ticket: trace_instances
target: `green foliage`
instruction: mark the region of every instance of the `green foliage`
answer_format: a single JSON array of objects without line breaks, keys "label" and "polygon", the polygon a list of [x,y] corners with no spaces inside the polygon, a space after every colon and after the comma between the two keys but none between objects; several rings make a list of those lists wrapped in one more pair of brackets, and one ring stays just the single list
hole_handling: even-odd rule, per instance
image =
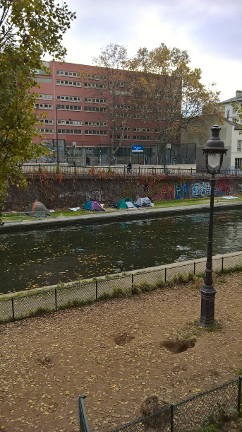
[{"label": "green foliage", "polygon": [[37,69],[43,69],[41,58],[47,54],[56,58],[62,59],[65,54],[65,49],[61,44],[63,35],[70,26],[71,21],[75,18],[75,14],[69,11],[65,2],[61,5],[52,0],[0,0],[0,205],[4,198],[9,184],[15,184],[20,187],[25,185],[25,179],[21,171],[21,164],[29,159],[37,157],[45,152],[43,145],[33,145],[33,137],[38,134],[36,125],[37,120],[33,112],[36,95],[29,90],[37,84],[35,80],[35,73]]},{"label": "green foliage", "polygon": [[198,68],[192,69],[190,65],[190,59],[187,51],[182,51],[177,48],[168,48],[163,42],[160,46],[150,51],[146,48],[140,48],[135,56],[129,63],[130,70],[140,72],[139,84],[137,87],[137,92],[140,96],[144,109],[152,120],[156,122],[156,128],[159,132],[160,140],[160,151],[164,151],[166,144],[178,139],[180,139],[180,133],[185,131],[190,133],[190,139],[197,137],[200,132],[207,129],[207,125],[213,122],[219,122],[223,121],[223,114],[218,98],[219,94],[210,89],[208,89],[201,83],[202,71]]},{"label": "green foliage", "polygon": [[[105,49],[101,50],[100,56],[94,60],[97,65],[105,69],[105,92],[107,121],[110,122],[112,154],[115,154],[120,146],[128,129],[130,118],[139,118],[151,121],[157,134],[152,137],[156,140],[159,132],[160,150],[160,158],[167,144],[180,139],[181,132],[185,130],[190,134],[189,139],[196,137],[209,127],[213,123],[223,122],[223,112],[218,99],[219,94],[210,89],[205,88],[201,81],[202,73],[200,69],[192,69],[190,65],[190,59],[187,52],[174,48],[170,49],[164,44],[150,51],[146,48],[140,48],[134,58],[129,59],[125,46],[110,43]],[[122,87],[119,86],[122,81]]]}]

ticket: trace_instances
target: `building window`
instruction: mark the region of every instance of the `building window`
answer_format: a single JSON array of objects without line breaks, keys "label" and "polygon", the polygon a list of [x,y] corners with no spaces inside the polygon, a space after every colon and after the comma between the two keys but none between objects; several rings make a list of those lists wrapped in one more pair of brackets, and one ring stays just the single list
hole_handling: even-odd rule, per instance
[{"label": "building window", "polygon": [[56,83],[58,85],[68,86],[81,87],[81,83],[78,81],[73,81],[61,80],[57,80]]},{"label": "building window", "polygon": [[242,148],[242,140],[238,140],[237,143],[237,151],[240,152],[241,152]]},{"label": "building window", "polygon": [[81,135],[82,133],[83,132],[79,129],[58,129],[58,133],[61,134],[66,134],[77,135]]},{"label": "building window", "polygon": [[40,128],[37,130],[41,133],[49,134],[53,134],[54,132],[54,130],[53,129],[45,128]]},{"label": "building window", "polygon": [[53,120],[47,119],[38,119],[38,121],[39,121],[43,124],[49,125],[53,124]]},{"label": "building window", "polygon": [[102,126],[105,127],[107,126],[107,122],[93,121],[87,121],[86,120],[85,125],[89,126],[98,127]]},{"label": "building window", "polygon": [[81,75],[78,72],[70,71],[57,70],[56,73],[56,75],[63,76],[78,77]]},{"label": "building window", "polygon": [[82,125],[82,121],[74,120],[59,120],[57,121],[58,125],[67,125],[80,126]]},{"label": "building window", "polygon": [[235,169],[241,169],[242,167],[242,158],[235,158]]},{"label": "building window", "polygon": [[85,135],[107,135],[107,131],[105,130],[85,130]]},{"label": "building window", "polygon": [[94,107],[90,106],[89,108],[89,106],[85,106],[85,108],[84,108],[86,112],[105,112],[106,110],[106,108],[104,107],[97,107],[99,106]]},{"label": "building window", "polygon": [[[120,140],[122,138],[124,140],[130,140],[131,137],[129,135],[125,135],[121,137],[121,135],[117,134],[116,134],[114,138],[118,140]],[[111,138],[112,138],[111,134],[110,137]]]},{"label": "building window", "polygon": [[89,88],[102,89],[106,87],[102,84],[94,83],[89,83],[85,82],[84,84],[84,88]]},{"label": "building window", "polygon": [[59,95],[61,96],[57,96],[56,99],[58,100],[67,101],[80,102],[81,100],[81,98],[76,96],[65,96]]},{"label": "building window", "polygon": [[145,140],[149,140],[153,139],[151,137],[147,135],[148,136],[144,135],[134,135],[133,138],[135,140],[142,140],[140,141]]},{"label": "building window", "polygon": [[61,110],[69,110],[78,111],[82,111],[82,107],[77,105],[58,105],[58,111]]},{"label": "building window", "polygon": [[133,128],[133,131],[136,132],[152,132],[152,129],[150,128]]},{"label": "building window", "polygon": [[51,100],[53,99],[53,95],[49,94],[38,94],[38,99]]},{"label": "building window", "polygon": [[45,104],[37,103],[33,106],[37,109],[44,109],[49,110],[53,108],[52,104]]},{"label": "building window", "polygon": [[100,98],[85,98],[85,102],[92,103],[106,103],[106,99]]},{"label": "building window", "polygon": [[81,77],[92,80],[94,79],[95,80],[102,80],[106,79],[106,76],[104,75],[100,75],[92,74],[84,73],[80,75],[83,76]]}]

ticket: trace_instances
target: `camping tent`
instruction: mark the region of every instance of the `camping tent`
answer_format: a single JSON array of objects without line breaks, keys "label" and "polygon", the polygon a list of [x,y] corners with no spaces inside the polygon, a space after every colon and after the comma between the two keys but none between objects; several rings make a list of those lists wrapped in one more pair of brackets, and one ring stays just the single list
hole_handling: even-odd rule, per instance
[{"label": "camping tent", "polygon": [[119,209],[136,209],[137,207],[133,201],[132,199],[127,197],[128,198],[123,198],[117,201],[113,206]]},{"label": "camping tent", "polygon": [[142,206],[145,207],[152,207],[153,205],[152,200],[151,202],[150,198],[146,197],[140,197],[140,199],[139,197],[135,203],[137,206],[142,207]]},{"label": "camping tent", "polygon": [[32,205],[32,212],[33,216],[38,217],[45,217],[50,215],[50,211],[46,208],[44,204],[37,200],[35,200]]},{"label": "camping tent", "polygon": [[92,200],[87,201],[83,206],[83,209],[91,211],[104,211],[103,207],[96,201]]}]

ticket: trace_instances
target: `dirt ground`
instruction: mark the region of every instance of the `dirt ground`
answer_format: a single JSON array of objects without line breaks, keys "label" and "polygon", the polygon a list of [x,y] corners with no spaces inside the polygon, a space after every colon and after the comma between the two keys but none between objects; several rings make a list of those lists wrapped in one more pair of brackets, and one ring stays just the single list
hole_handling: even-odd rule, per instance
[{"label": "dirt ground", "polygon": [[[195,323],[200,314],[200,294],[199,289],[202,285],[202,280],[171,288],[165,288],[130,298],[117,299],[88,306],[7,324],[0,326],[1,338],[0,350],[1,354],[0,373],[2,390],[1,417],[1,432],[79,432],[78,415],[78,395],[86,395],[86,411],[91,431],[108,431],[139,416],[140,407],[145,398],[151,395],[157,395],[161,401],[176,402],[202,391],[223,383],[242,372],[242,272],[217,276],[214,284],[217,290],[216,299],[216,318],[221,326],[215,331],[209,332],[199,328]],[[162,345],[164,341],[195,337],[190,348],[179,353],[171,352],[168,348],[170,343]]]}]

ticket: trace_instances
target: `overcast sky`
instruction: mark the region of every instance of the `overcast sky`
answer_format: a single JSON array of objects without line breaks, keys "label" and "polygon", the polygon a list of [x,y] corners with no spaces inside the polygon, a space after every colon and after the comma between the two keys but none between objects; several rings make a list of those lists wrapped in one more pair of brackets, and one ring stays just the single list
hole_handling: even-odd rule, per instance
[{"label": "overcast sky", "polygon": [[77,18],[64,38],[64,43],[68,53],[66,58],[68,62],[92,65],[94,57],[98,57],[101,49],[111,43],[126,46],[129,57],[135,54],[140,47],[151,49],[158,47],[162,42],[170,48],[176,47],[182,50],[187,50],[191,60],[191,67],[199,67],[202,71],[202,81],[208,88],[211,83],[216,83],[216,90],[221,92],[220,99],[224,100],[234,96],[237,89],[242,91],[242,0],[66,0],[69,8],[77,13]]}]

